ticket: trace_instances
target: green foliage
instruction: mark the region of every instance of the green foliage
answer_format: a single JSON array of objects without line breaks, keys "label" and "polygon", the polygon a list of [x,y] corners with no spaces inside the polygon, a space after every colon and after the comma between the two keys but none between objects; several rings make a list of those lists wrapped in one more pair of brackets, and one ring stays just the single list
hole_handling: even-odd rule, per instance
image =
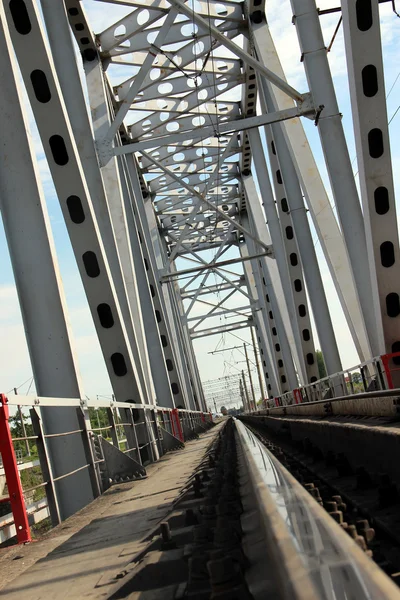
[{"label": "green foliage", "polygon": [[321,379],[327,376],[327,373],[323,357],[321,350],[316,350],[316,354],[318,367],[319,373],[319,378]]}]

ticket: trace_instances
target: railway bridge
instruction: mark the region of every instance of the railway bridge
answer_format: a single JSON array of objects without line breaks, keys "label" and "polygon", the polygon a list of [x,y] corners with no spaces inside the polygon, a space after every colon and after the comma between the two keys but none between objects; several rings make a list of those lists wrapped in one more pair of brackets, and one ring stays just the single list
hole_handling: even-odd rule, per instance
[{"label": "railway bridge", "polygon": [[[398,421],[400,412],[400,259],[395,191],[398,142],[391,102],[396,96],[395,60],[400,16],[394,0],[347,0],[317,3],[311,0],[5,0],[0,3],[0,204],[5,241],[4,262],[11,265],[32,373],[28,389],[7,392],[10,338],[1,333],[5,359],[0,372],[0,583],[5,598],[244,599],[397,598],[400,579],[400,494]],[[92,393],[100,368],[87,388],[70,323],[72,280],[79,281],[86,319],[94,331],[89,353],[99,350],[110,394]],[[64,254],[69,254],[75,279],[67,277]],[[334,70],[337,55],[344,69],[339,78]]]}]

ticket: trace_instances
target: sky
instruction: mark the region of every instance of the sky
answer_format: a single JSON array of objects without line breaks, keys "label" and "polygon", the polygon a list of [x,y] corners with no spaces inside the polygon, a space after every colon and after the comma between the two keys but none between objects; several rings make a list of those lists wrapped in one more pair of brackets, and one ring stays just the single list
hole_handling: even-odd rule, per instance
[{"label": "sky", "polygon": [[[32,122],[32,129],[46,200],[51,221],[77,355],[85,392],[90,397],[112,394],[110,384],[64,223],[36,129]],[[21,394],[34,391],[32,373],[4,231],[0,222],[0,348],[0,390],[6,392],[17,386]],[[396,195],[399,199],[400,173],[400,112],[396,113],[400,104],[400,78],[398,57],[400,53],[400,21],[392,11],[390,3],[380,4],[381,25],[388,112],[389,119],[393,118],[389,127]],[[291,23],[292,13],[289,0],[267,0],[266,5],[268,21],[289,83],[302,92],[308,89],[303,67],[300,62],[300,52],[295,29]],[[196,340],[194,344],[202,379],[207,380],[233,374],[244,368],[242,350],[237,350],[208,354],[216,349],[230,348],[250,341],[250,333],[247,329]],[[329,55],[329,59],[340,108],[343,115],[343,124],[355,173],[357,172],[342,27],[340,29]],[[356,365],[359,361],[315,233],[313,233],[317,252],[343,366],[347,368]],[[110,22],[110,17],[116,21],[128,12],[126,7],[117,7],[90,0],[83,1],[95,33],[101,32]],[[305,128],[329,195],[330,189],[316,127],[312,122],[304,119]],[[321,16],[325,45],[329,44],[339,19],[339,13]],[[339,5],[335,0],[320,0],[317,5],[322,9]],[[241,306],[244,299],[237,296],[232,299],[231,306]],[[240,267],[230,267],[233,272],[240,272]],[[208,283],[217,281],[212,274]],[[206,326],[218,324],[218,318]],[[181,265],[188,266],[187,262],[181,261]]]}]

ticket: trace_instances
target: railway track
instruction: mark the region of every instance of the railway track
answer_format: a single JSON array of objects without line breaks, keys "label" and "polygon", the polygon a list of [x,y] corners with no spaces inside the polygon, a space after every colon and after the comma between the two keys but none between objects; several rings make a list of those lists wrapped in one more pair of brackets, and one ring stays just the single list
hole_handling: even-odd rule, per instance
[{"label": "railway track", "polygon": [[260,419],[244,419],[247,426],[266,447],[303,486],[310,494],[353,539],[365,553],[373,559],[383,571],[391,577],[393,581],[400,585],[400,496],[397,484],[387,473],[371,472],[369,463],[354,465],[346,453],[329,450],[325,452],[307,437],[293,440],[288,432],[279,434],[266,427]]},{"label": "railway track", "polygon": [[276,600],[350,600],[400,598],[400,594],[394,582],[399,558],[394,552],[398,547],[383,527],[378,526],[351,501],[345,493],[340,493],[313,470],[314,464],[306,454],[297,459],[288,444],[279,443],[264,432],[260,424],[247,426],[237,419],[229,419],[195,471],[186,482],[169,515],[144,540],[145,546],[116,577],[116,583],[103,598],[114,600],[126,598],[133,600],[262,600],[269,598]]}]

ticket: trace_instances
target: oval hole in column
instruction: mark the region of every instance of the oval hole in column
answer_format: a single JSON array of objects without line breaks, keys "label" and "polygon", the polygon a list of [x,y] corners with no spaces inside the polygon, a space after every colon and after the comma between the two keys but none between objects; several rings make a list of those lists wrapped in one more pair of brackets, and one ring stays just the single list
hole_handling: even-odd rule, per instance
[{"label": "oval hole in column", "polygon": [[300,304],[298,307],[298,312],[300,317],[305,317],[306,315],[306,308],[304,304]]},{"label": "oval hole in column", "polygon": [[166,359],[166,363],[167,369],[170,373],[171,372],[174,370],[173,363],[171,359]]},{"label": "oval hole in column", "polygon": [[69,159],[68,153],[65,144],[64,139],[59,135],[54,135],[49,138],[49,143],[53,158],[56,164],[60,166],[64,166],[68,163]]},{"label": "oval hole in column", "polygon": [[168,346],[168,342],[166,336],[164,335],[160,335],[161,339],[162,345],[164,348]]},{"label": "oval hole in column", "polygon": [[280,352],[280,346],[279,344],[275,344],[275,350],[278,352]]},{"label": "oval hole in column", "polygon": [[286,383],[286,379],[285,375],[282,375],[281,377],[281,381],[282,383]]},{"label": "oval hole in column", "polygon": [[270,295],[266,294],[266,300],[269,304],[270,301],[269,296]]},{"label": "oval hole in column", "polygon": [[266,367],[266,362],[264,359],[263,364],[263,366]]},{"label": "oval hole in column", "polygon": [[356,0],[356,14],[357,26],[360,31],[367,31],[371,27],[373,22],[372,11],[371,0]]},{"label": "oval hole in column", "polygon": [[310,379],[311,384],[312,383],[316,381],[317,381],[317,377],[316,376],[312,376]]},{"label": "oval hole in column", "polygon": [[388,316],[393,318],[397,317],[400,313],[400,303],[399,296],[398,294],[393,292],[394,293],[389,293],[386,297],[386,308]]},{"label": "oval hole in column", "polygon": [[298,261],[297,254],[295,253],[291,253],[290,256],[290,262],[292,266],[296,266],[298,265]]},{"label": "oval hole in column", "polygon": [[305,341],[309,341],[310,339],[310,333],[308,328],[307,328],[302,331],[303,340]]},{"label": "oval hole in column", "polygon": [[276,151],[274,141],[271,141],[271,149],[273,154],[276,155]]},{"label": "oval hole in column", "polygon": [[279,168],[276,172],[276,177],[278,184],[282,184],[282,181],[281,172]]},{"label": "oval hole in column", "polygon": [[153,286],[151,284],[150,287],[151,295],[154,299],[155,294],[155,291]]},{"label": "oval hole in column", "polygon": [[19,34],[24,35],[29,34],[32,28],[27,8],[25,2],[22,0],[10,0],[9,5],[10,11],[14,24],[16,30]]},{"label": "oval hole in column", "polygon": [[159,310],[155,310],[155,314],[157,322],[160,323],[162,319],[161,316],[160,312]]},{"label": "oval hole in column", "polygon": [[287,239],[292,240],[294,236],[293,234],[293,230],[292,226],[287,226],[285,229]]},{"label": "oval hole in column", "polygon": [[300,279],[296,279],[294,282],[294,287],[296,292],[298,292],[302,291],[302,284]]},{"label": "oval hole in column", "polygon": [[94,278],[100,274],[100,270],[96,255],[93,251],[88,251],[83,254],[82,258],[86,272],[89,277]]},{"label": "oval hole in column", "polygon": [[[392,349],[391,347],[392,353],[395,353],[400,352],[400,341],[399,341],[392,343]],[[393,357],[393,363],[396,365],[400,365],[400,356],[396,357]]]},{"label": "oval hole in column", "polygon": [[313,365],[314,363],[315,362],[313,353],[307,353],[306,358],[308,366],[309,365]]},{"label": "oval hole in column", "polygon": [[364,95],[367,97],[373,97],[377,93],[378,89],[377,68],[371,64],[364,67],[361,72],[362,78],[362,83]]},{"label": "oval hole in column", "polygon": [[108,329],[112,327],[113,327],[114,323],[113,315],[112,314],[111,307],[106,303],[102,303],[97,306],[97,311],[101,325],[105,328]]},{"label": "oval hole in column", "polygon": [[179,387],[177,383],[173,382],[172,384],[171,382],[171,389],[174,395],[180,394],[179,393]]},{"label": "oval hole in column", "polygon": [[144,260],[144,265],[147,272],[149,268],[147,259],[145,257]]},{"label": "oval hole in column", "polygon": [[97,53],[95,49],[91,48],[86,48],[82,53],[82,55],[83,61],[92,62],[97,57]]},{"label": "oval hole in column", "polygon": [[281,368],[283,367],[283,362],[280,358],[278,361],[278,367]]},{"label": "oval hole in column", "polygon": [[368,139],[369,153],[372,158],[378,158],[382,156],[384,151],[383,138],[382,130],[378,128],[373,128],[375,129],[370,130],[368,134]]},{"label": "oval hole in column", "polygon": [[127,374],[127,369],[124,357],[121,353],[118,352],[111,355],[111,361],[112,365],[115,375],[121,377]]},{"label": "oval hole in column", "polygon": [[387,241],[382,243],[380,247],[381,263],[383,267],[387,268],[392,267],[395,262],[395,258],[393,242]]},{"label": "oval hole in column", "polygon": [[263,350],[261,347],[260,352],[262,356],[263,354]]},{"label": "oval hole in column", "polygon": [[268,385],[268,391],[271,391],[272,389],[271,385],[269,383]]},{"label": "oval hole in column", "polygon": [[288,206],[287,199],[286,198],[282,198],[281,201],[281,208],[283,212],[287,213],[289,209],[288,210]]},{"label": "oval hole in column", "polygon": [[273,315],[272,311],[269,311],[269,318],[272,319],[273,319]]},{"label": "oval hole in column", "polygon": [[390,205],[389,204],[389,195],[388,190],[385,186],[381,186],[376,188],[374,192],[375,209],[378,215],[382,215],[386,214],[389,210]]},{"label": "oval hole in column", "polygon": [[273,336],[276,336],[277,334],[276,328],[274,327],[272,327],[272,332]]},{"label": "oval hole in column", "polygon": [[51,98],[51,94],[46,75],[42,70],[37,69],[32,71],[30,77],[35,95],[37,99],[40,103],[45,103],[49,102]]},{"label": "oval hole in column", "polygon": [[80,224],[84,222],[85,216],[81,201],[78,196],[72,195],[67,198],[66,202],[70,217],[73,223]]}]

